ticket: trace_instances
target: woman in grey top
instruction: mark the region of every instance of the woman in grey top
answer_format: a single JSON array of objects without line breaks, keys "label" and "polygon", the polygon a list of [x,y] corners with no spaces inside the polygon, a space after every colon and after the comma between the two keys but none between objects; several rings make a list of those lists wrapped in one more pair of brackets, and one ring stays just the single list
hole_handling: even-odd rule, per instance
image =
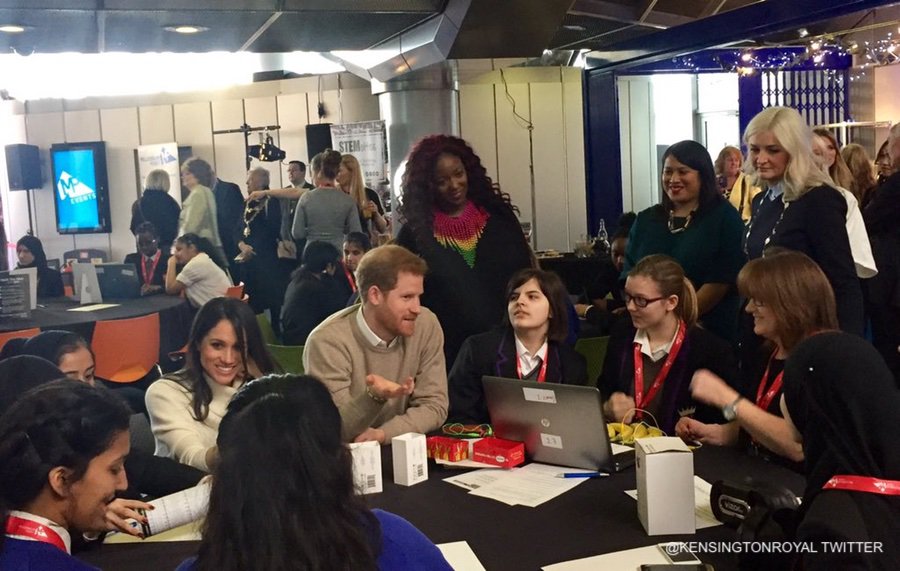
[{"label": "woman in grey top", "polygon": [[315,241],[323,241],[333,244],[340,252],[345,235],[354,231],[361,231],[357,208],[352,198],[337,187],[335,180],[340,168],[341,154],[333,150],[327,150],[313,157],[311,164],[313,182],[317,187],[302,196],[296,209],[293,222],[292,233],[295,240],[305,239],[307,243]]}]

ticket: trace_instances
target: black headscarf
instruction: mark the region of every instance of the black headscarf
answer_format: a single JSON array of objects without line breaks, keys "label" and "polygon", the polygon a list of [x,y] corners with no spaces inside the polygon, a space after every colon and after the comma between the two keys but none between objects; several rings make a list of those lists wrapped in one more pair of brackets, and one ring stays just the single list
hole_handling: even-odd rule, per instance
[{"label": "black headscarf", "polygon": [[[851,557],[846,561],[862,562],[870,569],[899,569],[900,555],[896,540],[900,535],[900,497],[853,491],[822,491],[822,487],[833,475],[855,475],[900,481],[900,391],[892,374],[875,348],[859,336],[838,332],[829,332],[812,336],[797,346],[786,362],[784,376],[784,399],[790,418],[802,435],[807,486],[803,497],[802,518],[798,531],[798,540],[882,540],[884,554]],[[807,569],[847,568],[836,559],[803,557]]]},{"label": "black headscarf", "polygon": [[64,288],[59,271],[49,267],[47,261],[46,255],[41,242],[36,236],[26,235],[19,239],[16,247],[23,246],[29,249],[34,258],[33,262],[27,265],[17,264],[17,268],[36,268],[38,273],[37,294],[38,298],[53,297],[59,297],[64,295]]},{"label": "black headscarf", "polygon": [[26,235],[19,239],[17,243],[17,247],[24,246],[31,252],[34,258],[33,262],[28,265],[17,264],[17,268],[28,268],[32,267],[41,268],[47,267],[47,258],[42,243],[36,236]]}]

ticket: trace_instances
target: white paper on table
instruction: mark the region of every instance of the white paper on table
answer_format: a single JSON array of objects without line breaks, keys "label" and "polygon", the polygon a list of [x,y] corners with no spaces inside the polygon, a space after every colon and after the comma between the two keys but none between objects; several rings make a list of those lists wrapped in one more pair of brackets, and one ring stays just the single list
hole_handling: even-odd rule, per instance
[{"label": "white paper on table", "polygon": [[595,571],[599,569],[606,571],[635,571],[643,564],[666,564],[670,563],[656,544],[649,546],[616,552],[575,560],[554,564],[542,567],[542,571]]},{"label": "white paper on table", "polygon": [[486,571],[484,567],[466,541],[462,541],[447,543],[437,544],[444,557],[450,565],[455,571]]},{"label": "white paper on table", "polygon": [[117,307],[121,304],[98,303],[69,309],[66,311],[79,312],[89,312],[96,311],[109,308]]},{"label": "white paper on table", "polygon": [[[695,491],[694,495],[695,499],[695,526],[697,530],[701,529],[718,526],[723,524],[715,518],[712,511],[710,497],[711,485],[700,477],[695,475],[694,478]],[[626,490],[625,493],[637,501],[637,490]]]},{"label": "white paper on table", "polygon": [[613,455],[634,450],[632,447],[616,443],[611,443],[611,450]]},{"label": "white paper on table", "polygon": [[444,481],[471,491],[493,483],[516,469],[508,470],[499,470],[495,468],[483,469],[452,476],[444,479]]},{"label": "white paper on table", "polygon": [[537,463],[532,463],[518,469],[507,473],[490,484],[482,486],[469,493],[473,495],[497,500],[510,505],[521,505],[531,507],[536,507],[570,490],[584,482],[586,478],[561,478],[557,475],[563,472],[593,472],[589,470],[574,469]]}]

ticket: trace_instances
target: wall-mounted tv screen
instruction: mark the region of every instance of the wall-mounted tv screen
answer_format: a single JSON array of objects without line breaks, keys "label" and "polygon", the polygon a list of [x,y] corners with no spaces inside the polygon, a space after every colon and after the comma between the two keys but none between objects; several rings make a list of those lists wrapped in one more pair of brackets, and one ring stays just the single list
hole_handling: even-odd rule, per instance
[{"label": "wall-mounted tv screen", "polygon": [[111,232],[106,154],[104,142],[83,142],[77,143],[55,144],[51,146],[51,155],[55,209],[58,232],[62,234],[101,233]]}]

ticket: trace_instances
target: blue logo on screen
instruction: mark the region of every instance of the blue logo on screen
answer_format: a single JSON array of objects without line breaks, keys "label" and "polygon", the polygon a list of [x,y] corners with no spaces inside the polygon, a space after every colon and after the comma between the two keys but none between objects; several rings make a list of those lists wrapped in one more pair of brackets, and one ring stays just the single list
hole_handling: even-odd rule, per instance
[{"label": "blue logo on screen", "polygon": [[54,158],[54,166],[56,183],[59,227],[63,229],[90,229],[99,227],[99,218],[94,167],[94,153],[90,150],[69,150],[56,152]]}]

